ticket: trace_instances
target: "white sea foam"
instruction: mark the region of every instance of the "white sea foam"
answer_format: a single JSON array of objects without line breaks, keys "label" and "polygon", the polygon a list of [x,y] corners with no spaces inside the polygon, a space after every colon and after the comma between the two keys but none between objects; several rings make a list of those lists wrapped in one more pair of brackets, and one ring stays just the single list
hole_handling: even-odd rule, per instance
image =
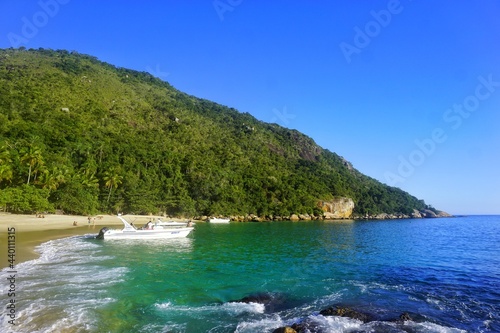
[{"label": "white sea foam", "polygon": [[351,280],[347,282],[353,286],[359,288],[360,292],[363,293],[370,293],[374,290],[400,291],[408,291],[409,287],[402,285],[391,285],[378,282],[367,282],[361,281]]},{"label": "white sea foam", "polygon": [[466,331],[454,328],[439,325],[434,323],[426,322],[417,323],[412,321],[398,322],[386,322],[376,321],[367,323],[354,319],[335,316],[312,315],[302,318],[285,319],[277,314],[276,314],[253,320],[243,321],[238,324],[235,332],[239,333],[270,332],[279,327],[290,326],[300,322],[306,326],[322,332],[337,333],[350,332],[352,331],[368,333],[373,332],[383,332],[404,333],[409,331],[417,333],[466,333]]},{"label": "white sea foam", "polygon": [[230,302],[221,304],[213,305],[197,306],[184,306],[174,305],[170,302],[163,303],[156,303],[155,306],[157,309],[165,311],[177,311],[181,312],[188,311],[192,313],[215,313],[224,312],[228,313],[232,315],[238,315],[244,313],[264,313],[265,307],[263,304],[255,303]]},{"label": "white sea foam", "polygon": [[222,310],[228,312],[232,314],[251,313],[264,313],[265,309],[265,305],[258,303],[249,302],[251,303],[231,302],[229,302],[231,303],[226,303],[221,306]]},{"label": "white sea foam", "polygon": [[[127,269],[122,267],[106,267],[103,262],[113,260],[112,256],[100,255],[102,246],[80,236],[46,242],[36,248],[40,254],[40,258],[17,265],[16,306],[15,332],[86,332],[96,330],[97,324],[94,309],[115,301],[107,295],[107,288],[113,284],[123,281]],[[13,327],[3,320],[0,324],[0,331],[7,332]]]},{"label": "white sea foam", "polygon": [[245,321],[238,324],[235,330],[235,333],[243,333],[266,332],[272,330],[276,328],[287,325],[287,323],[278,315],[274,315],[257,320]]},{"label": "white sea foam", "polygon": [[319,315],[317,316],[312,316],[308,317],[311,323],[325,329],[329,332],[345,332],[345,330],[359,329],[363,323],[358,320],[335,316],[325,316]]},{"label": "white sea foam", "polygon": [[428,304],[431,304],[437,306],[440,310],[444,310],[445,307],[441,305],[442,302],[440,300],[433,297],[426,297],[425,300]]},{"label": "white sea foam", "polygon": [[466,331],[460,329],[448,327],[443,326],[429,322],[415,323],[417,322],[407,321],[404,325],[412,328],[414,332],[429,333],[466,333]]},{"label": "white sea foam", "polygon": [[164,323],[149,323],[141,327],[137,327],[135,331],[134,332],[140,333],[145,332],[143,333],[162,332],[187,332],[187,324],[185,323],[179,323],[168,322]]},{"label": "white sea foam", "polygon": [[168,302],[164,303],[156,303],[155,306],[156,308],[161,309],[166,309],[170,307],[171,307],[172,303],[171,302]]},{"label": "white sea foam", "polygon": [[330,305],[335,303],[341,300],[342,296],[343,296],[341,292],[334,292],[329,294],[328,294],[317,299],[311,303],[309,304],[305,304],[304,306],[304,310],[311,309],[315,309],[327,307]]},{"label": "white sea foam", "polygon": [[278,315],[274,315],[256,320],[246,321],[239,323],[235,331],[235,332],[239,333],[270,332],[277,328],[285,326],[290,326],[293,324],[301,321],[312,327],[319,329],[323,332],[336,333],[347,332],[353,330],[358,330],[362,328],[363,323],[357,320],[341,317],[328,316],[326,317],[321,315],[313,316],[309,316],[303,319],[299,318],[285,319]]}]

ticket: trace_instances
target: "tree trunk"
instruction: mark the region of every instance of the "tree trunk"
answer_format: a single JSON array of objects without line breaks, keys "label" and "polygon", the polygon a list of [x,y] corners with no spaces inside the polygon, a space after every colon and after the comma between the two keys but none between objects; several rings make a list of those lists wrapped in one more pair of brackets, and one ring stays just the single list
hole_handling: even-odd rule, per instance
[{"label": "tree trunk", "polygon": [[27,185],[29,185],[31,174],[31,164],[29,167],[29,172],[27,181]]},{"label": "tree trunk", "polygon": [[112,188],[112,186],[110,186],[110,189],[108,194],[107,203],[109,203],[110,196]]}]

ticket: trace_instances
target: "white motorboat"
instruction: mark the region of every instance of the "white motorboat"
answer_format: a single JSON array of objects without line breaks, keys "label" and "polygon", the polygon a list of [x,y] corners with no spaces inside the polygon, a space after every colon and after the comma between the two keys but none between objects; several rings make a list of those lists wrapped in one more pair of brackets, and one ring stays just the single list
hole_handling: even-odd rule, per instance
[{"label": "white motorboat", "polygon": [[208,222],[213,223],[229,223],[230,221],[230,219],[228,218],[210,218],[208,221]]},{"label": "white motorboat", "polygon": [[102,228],[96,238],[99,239],[161,239],[178,238],[187,237],[195,227],[182,226],[176,227],[167,227],[160,225],[156,225],[149,221],[143,228],[138,229],[133,224],[129,223],[121,216],[116,216],[121,220],[124,225],[124,228],[120,230],[116,229],[110,229],[106,227]]}]

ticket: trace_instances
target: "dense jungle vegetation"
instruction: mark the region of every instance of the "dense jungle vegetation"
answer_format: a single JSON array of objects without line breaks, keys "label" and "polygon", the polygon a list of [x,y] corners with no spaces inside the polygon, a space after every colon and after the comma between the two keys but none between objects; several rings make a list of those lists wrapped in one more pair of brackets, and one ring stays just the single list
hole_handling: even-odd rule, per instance
[{"label": "dense jungle vegetation", "polygon": [[411,213],[414,208],[420,210],[427,207],[424,202],[397,188],[387,186],[360,173],[341,157],[316,145],[312,139],[294,130],[257,120],[249,114],[180,92],[167,83],[147,73],[114,67],[91,56],[60,50],[48,50],[0,49],[0,206],[2,210],[20,213],[61,210],[66,213],[91,214],[98,212],[155,213],[163,212],[177,216],[251,214],[262,216],[273,214],[285,216],[294,213],[319,213],[316,202],[338,196],[351,197],[355,203],[355,214],[395,213]]}]

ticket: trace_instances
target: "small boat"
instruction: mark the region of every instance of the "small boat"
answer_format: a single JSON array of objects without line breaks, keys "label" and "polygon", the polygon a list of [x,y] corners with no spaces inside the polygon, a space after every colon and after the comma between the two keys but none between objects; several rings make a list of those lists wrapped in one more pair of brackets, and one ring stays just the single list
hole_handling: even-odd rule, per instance
[{"label": "small boat", "polygon": [[230,219],[228,218],[210,218],[208,221],[208,222],[213,223],[229,223],[230,221]]},{"label": "small boat", "polygon": [[96,238],[97,239],[163,239],[187,237],[192,231],[194,227],[183,225],[184,226],[169,227],[165,227],[161,225],[156,225],[151,222],[149,222],[143,227],[139,229],[132,224],[127,222],[122,216],[116,216],[121,220],[124,225],[124,228],[120,230],[116,229],[110,229],[106,227],[102,228]]}]

